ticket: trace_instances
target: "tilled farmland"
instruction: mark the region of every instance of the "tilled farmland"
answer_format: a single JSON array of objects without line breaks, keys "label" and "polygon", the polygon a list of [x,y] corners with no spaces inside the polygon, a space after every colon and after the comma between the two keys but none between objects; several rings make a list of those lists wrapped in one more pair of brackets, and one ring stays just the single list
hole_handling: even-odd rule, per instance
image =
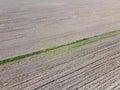
[{"label": "tilled farmland", "polygon": [[120,90],[120,0],[0,0],[0,90]]},{"label": "tilled farmland", "polygon": [[119,5],[120,7],[120,1],[118,0],[73,0],[23,0],[0,0],[0,59],[4,59],[10,57],[40,49],[45,48],[63,43],[64,43],[86,37],[92,36],[106,32],[120,29],[120,10]]},{"label": "tilled farmland", "polygon": [[119,36],[107,39],[76,49],[73,50],[63,54],[53,56],[49,58],[44,58],[37,60],[26,62],[22,62],[22,60],[17,62],[12,62],[1,65],[0,70],[0,90],[120,90],[120,36]]}]

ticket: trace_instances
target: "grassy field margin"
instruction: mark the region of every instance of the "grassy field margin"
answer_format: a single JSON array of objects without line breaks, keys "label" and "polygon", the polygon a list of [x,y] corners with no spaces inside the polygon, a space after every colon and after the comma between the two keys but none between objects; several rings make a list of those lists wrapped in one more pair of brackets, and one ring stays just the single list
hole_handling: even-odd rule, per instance
[{"label": "grassy field margin", "polygon": [[66,47],[66,46],[70,48],[69,49],[79,48],[79,47],[94,43],[99,41],[102,40],[109,38],[110,38],[120,35],[120,30],[115,30],[117,31],[113,31],[109,32],[94,36],[86,38],[85,38],[78,40],[74,41],[64,44],[56,46],[50,47],[45,49],[32,52],[20,55],[12,57],[6,59],[0,60],[0,64],[4,64],[8,62],[19,60],[21,60],[22,59],[30,56],[39,54],[44,53],[48,51],[51,51],[59,48]]}]

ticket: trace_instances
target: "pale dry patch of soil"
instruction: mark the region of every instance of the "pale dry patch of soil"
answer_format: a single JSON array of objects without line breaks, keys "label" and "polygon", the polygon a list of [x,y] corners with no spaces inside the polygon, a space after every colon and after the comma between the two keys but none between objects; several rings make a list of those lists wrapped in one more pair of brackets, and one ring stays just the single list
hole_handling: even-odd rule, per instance
[{"label": "pale dry patch of soil", "polygon": [[25,53],[30,52],[55,45],[61,44],[64,43],[82,38],[87,37],[106,32],[120,29],[120,10],[119,5],[120,7],[120,1],[118,0],[73,0],[23,0],[0,0],[0,59],[4,59],[13,56],[19,55]]}]

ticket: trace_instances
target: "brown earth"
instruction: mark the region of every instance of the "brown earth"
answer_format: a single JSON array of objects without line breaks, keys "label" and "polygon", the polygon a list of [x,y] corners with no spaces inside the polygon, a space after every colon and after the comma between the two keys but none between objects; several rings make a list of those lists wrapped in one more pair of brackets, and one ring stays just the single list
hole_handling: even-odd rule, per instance
[{"label": "brown earth", "polygon": [[25,53],[37,50],[51,46],[59,44],[78,39],[85,37],[88,37],[97,34],[103,33],[103,32],[115,30],[120,29],[120,1],[118,0],[0,0],[0,59],[3,59],[8,57]]},{"label": "brown earth", "polygon": [[90,45],[82,47],[60,55],[54,56],[50,58],[44,58],[32,61],[25,62],[21,60],[21,61],[7,63],[0,66],[0,90],[120,90],[120,36],[118,36],[113,38],[100,41]]}]

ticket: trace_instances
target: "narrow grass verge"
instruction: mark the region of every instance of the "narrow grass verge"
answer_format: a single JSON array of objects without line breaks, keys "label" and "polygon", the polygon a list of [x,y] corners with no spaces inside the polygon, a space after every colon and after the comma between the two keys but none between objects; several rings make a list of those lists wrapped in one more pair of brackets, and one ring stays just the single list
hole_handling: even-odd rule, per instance
[{"label": "narrow grass verge", "polygon": [[78,40],[74,41],[64,44],[56,46],[51,47],[41,50],[36,51],[29,53],[24,54],[22,55],[11,57],[6,59],[0,60],[0,64],[5,64],[5,63],[17,60],[21,60],[22,59],[30,56],[39,54],[44,53],[48,51],[50,51],[60,48],[67,46],[68,47],[71,49],[78,48],[82,46],[83,46],[94,43],[98,41],[103,40],[105,39],[114,37],[120,35],[120,30],[116,30],[116,31],[109,32],[94,36],[86,38],[85,38]]},{"label": "narrow grass verge", "polygon": [[104,34],[103,34],[99,36],[100,35],[92,37],[87,39],[83,42],[78,43],[70,47],[72,48],[76,48],[86,45],[94,43],[105,39],[114,37],[119,35],[120,33],[111,33],[107,34],[108,33]]}]

